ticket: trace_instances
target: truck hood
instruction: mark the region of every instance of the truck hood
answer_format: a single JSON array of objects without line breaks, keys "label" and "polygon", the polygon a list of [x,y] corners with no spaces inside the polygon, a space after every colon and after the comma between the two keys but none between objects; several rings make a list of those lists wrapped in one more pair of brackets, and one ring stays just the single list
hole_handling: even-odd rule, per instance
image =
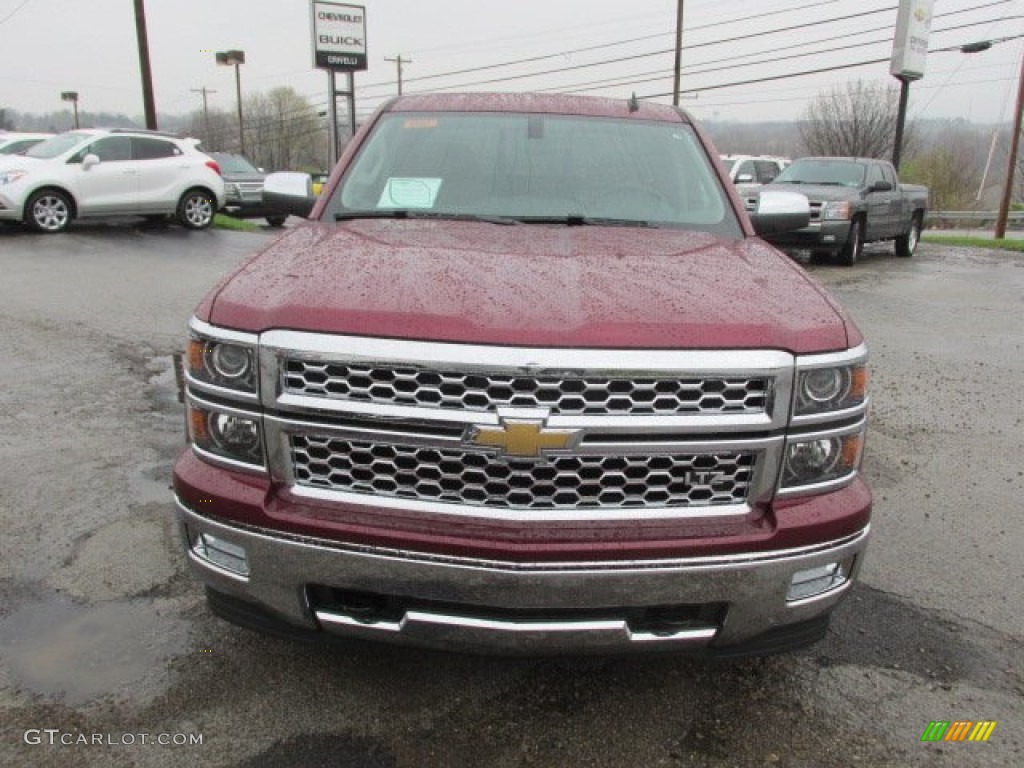
[{"label": "truck hood", "polygon": [[214,325],[252,332],[279,329],[424,340],[524,346],[638,348],[774,348],[800,353],[845,349],[856,331],[824,290],[790,259],[758,239],[735,240],[684,230],[536,224],[509,225],[459,221],[370,219],[334,224],[308,223],[290,231],[236,271],[202,302],[196,314]]},{"label": "truck hood", "polygon": [[854,201],[861,198],[861,192],[859,188],[836,185],[779,183],[767,186],[767,188],[798,192],[806,196],[809,200],[829,202],[834,201]]}]

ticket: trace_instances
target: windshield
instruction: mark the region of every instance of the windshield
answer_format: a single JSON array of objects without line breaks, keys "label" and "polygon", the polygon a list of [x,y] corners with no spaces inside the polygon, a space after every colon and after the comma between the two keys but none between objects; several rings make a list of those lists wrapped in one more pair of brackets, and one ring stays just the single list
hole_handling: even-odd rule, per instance
[{"label": "windshield", "polygon": [[774,183],[813,184],[826,184],[857,187],[863,186],[866,171],[866,167],[863,163],[841,160],[805,160],[796,161],[785,169],[775,178]]},{"label": "windshield", "polygon": [[208,153],[215,159],[223,173],[259,173],[259,170],[255,167],[243,156],[225,153]]},{"label": "windshield", "polygon": [[508,113],[389,113],[381,117],[325,209],[324,219],[405,213],[416,216],[486,217],[525,221],[568,220],[572,223],[588,223],[591,218],[629,224],[686,227],[741,237],[740,228],[704,151],[692,129],[685,124],[608,118]]},{"label": "windshield", "polygon": [[67,132],[41,142],[28,149],[24,155],[40,159],[51,159],[77,146],[85,140],[91,138],[91,134],[71,132]]}]

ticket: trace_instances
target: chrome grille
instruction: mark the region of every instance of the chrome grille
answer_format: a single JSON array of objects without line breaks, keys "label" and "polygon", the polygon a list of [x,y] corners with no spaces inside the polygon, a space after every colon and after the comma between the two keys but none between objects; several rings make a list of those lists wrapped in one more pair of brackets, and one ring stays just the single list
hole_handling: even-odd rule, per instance
[{"label": "chrome grille", "polygon": [[289,444],[295,481],[302,486],[371,495],[499,508],[546,510],[675,507],[698,507],[744,503],[750,491],[756,454],[741,452],[632,456],[559,455],[530,460],[498,456],[482,451],[426,447],[356,440],[326,435],[290,435]]},{"label": "chrome grille", "polygon": [[415,406],[478,412],[492,412],[503,406],[547,409],[554,415],[669,415],[760,414],[770,410],[772,379],[766,376],[705,376],[693,378],[647,376],[637,377],[519,375],[488,373],[469,373],[408,367],[388,367],[288,359],[283,365],[283,385],[286,392],[299,395],[382,404]]}]

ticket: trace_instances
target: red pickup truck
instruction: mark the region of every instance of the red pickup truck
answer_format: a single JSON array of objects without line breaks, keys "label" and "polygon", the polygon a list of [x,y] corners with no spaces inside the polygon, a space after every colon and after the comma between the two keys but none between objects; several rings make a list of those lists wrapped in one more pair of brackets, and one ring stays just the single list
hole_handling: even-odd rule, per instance
[{"label": "red pickup truck", "polygon": [[539,95],[462,94],[399,97],[382,107],[351,141],[319,198],[313,198],[308,175],[271,174],[265,197],[309,219],[251,258],[207,295],[192,317],[185,374],[189,444],[176,463],[173,484],[184,547],[215,613],[239,624],[285,635],[364,638],[487,652],[693,650],[712,655],[767,653],[815,642],[856,576],[869,535],[871,497],[860,472],[868,402],[865,340],[838,304],[796,264],[754,235],[807,226],[808,199],[792,192],[765,192],[749,217],[700,127],[676,108],[638,101]]}]

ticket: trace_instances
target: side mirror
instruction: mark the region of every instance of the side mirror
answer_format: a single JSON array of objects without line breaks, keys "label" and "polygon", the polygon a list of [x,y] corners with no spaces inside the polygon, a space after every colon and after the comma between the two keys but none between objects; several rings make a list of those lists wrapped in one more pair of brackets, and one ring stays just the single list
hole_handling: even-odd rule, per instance
[{"label": "side mirror", "polygon": [[101,162],[99,157],[93,153],[89,153],[84,156],[82,160],[82,166],[85,171],[92,167],[99,164]]},{"label": "side mirror", "polygon": [[803,194],[786,190],[762,190],[758,197],[756,207],[750,216],[755,231],[758,235],[775,234],[802,229],[810,224],[810,204],[808,198]]},{"label": "side mirror", "polygon": [[267,206],[284,213],[307,218],[316,202],[317,198],[313,193],[311,176],[305,173],[291,172],[278,172],[267,175],[264,181],[263,192],[263,201]]},{"label": "side mirror", "polygon": [[875,182],[870,188],[869,191],[875,192],[876,191],[882,192],[886,191],[890,191],[893,189],[893,185],[891,182],[884,180],[880,180]]}]

